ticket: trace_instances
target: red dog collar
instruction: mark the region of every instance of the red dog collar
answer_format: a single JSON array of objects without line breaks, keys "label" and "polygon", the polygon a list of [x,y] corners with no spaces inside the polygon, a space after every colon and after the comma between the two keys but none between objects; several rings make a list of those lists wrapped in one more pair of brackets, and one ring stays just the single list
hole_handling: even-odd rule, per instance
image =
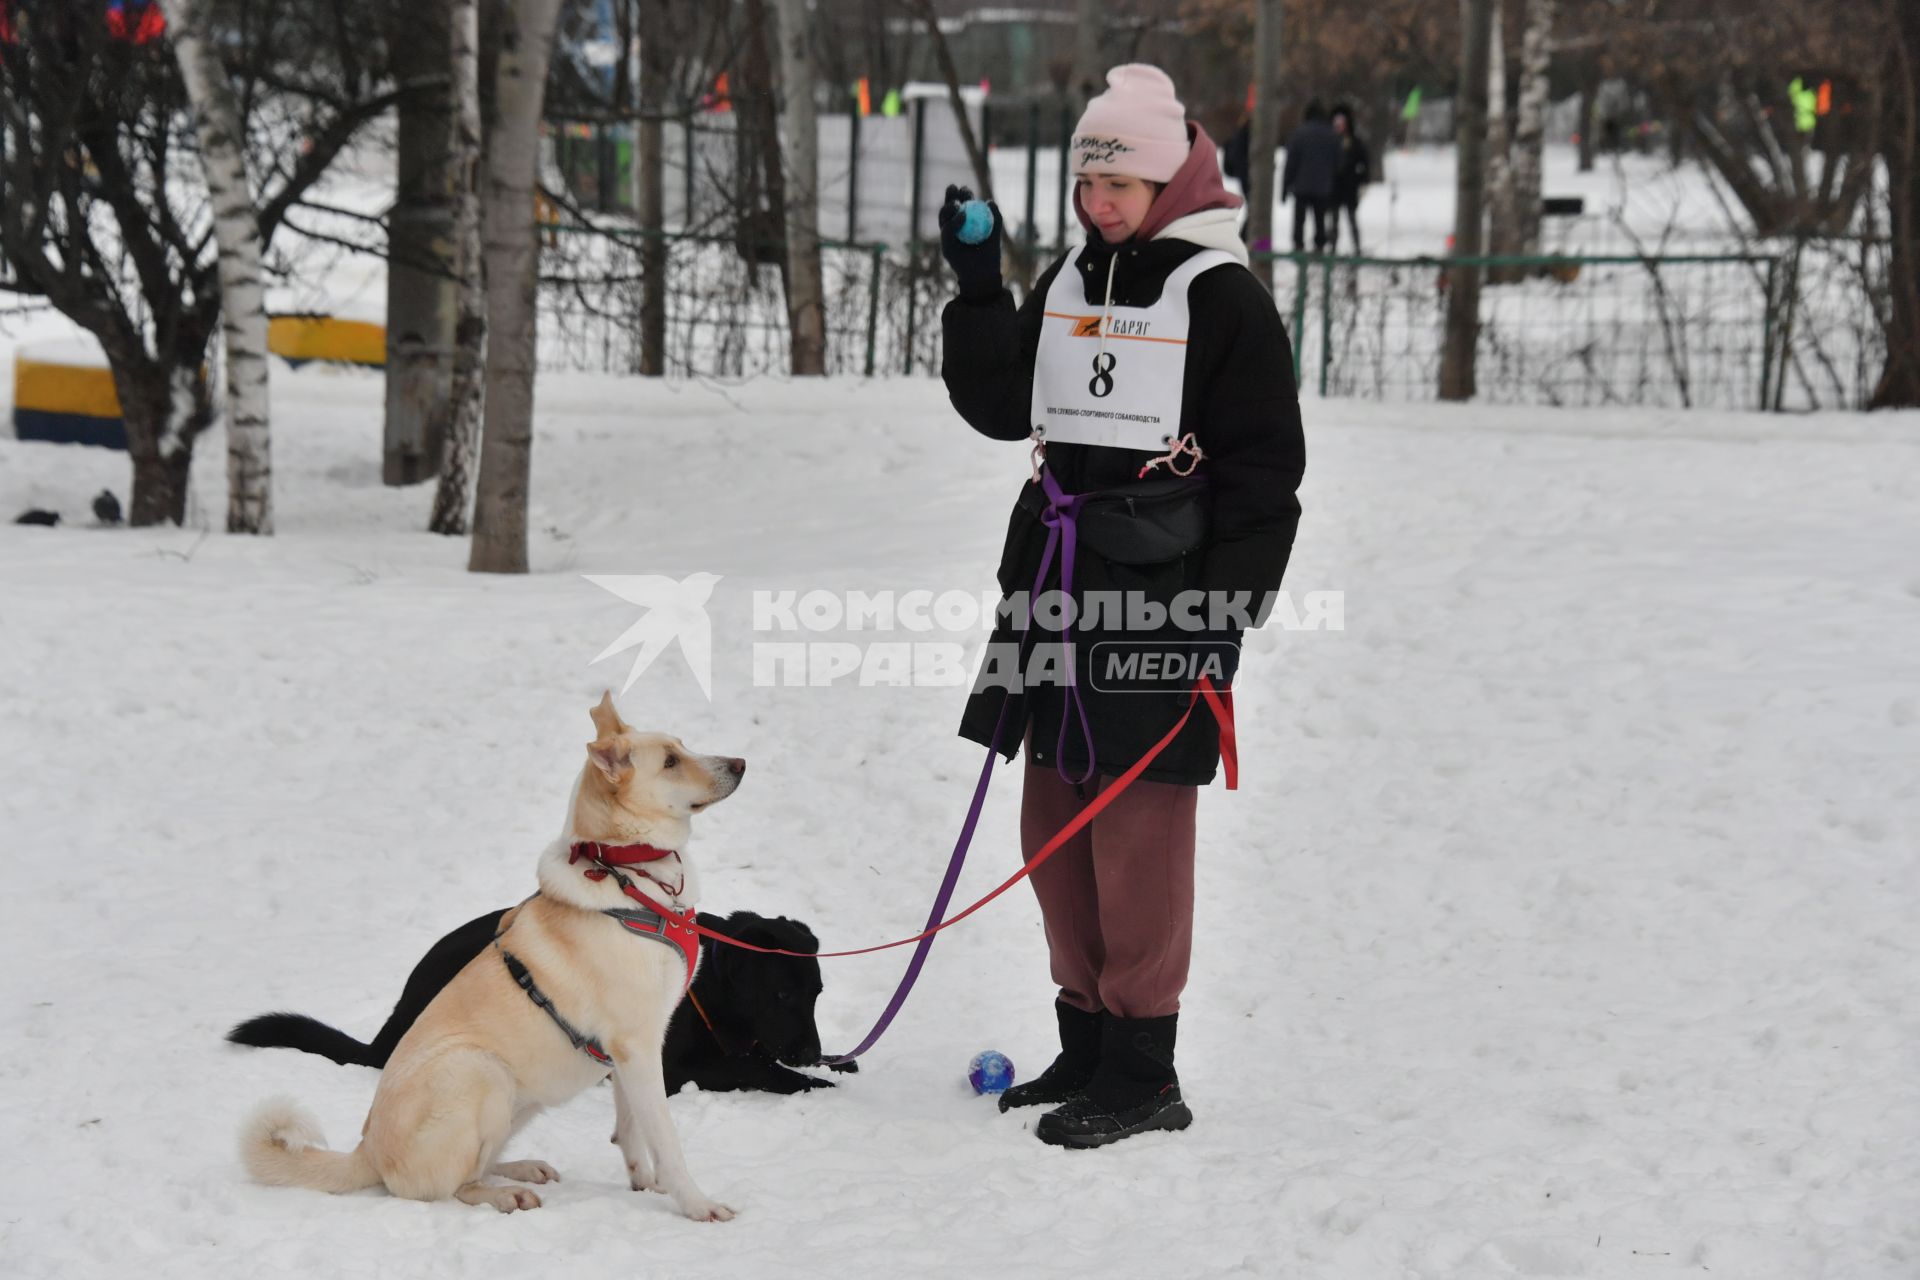
[{"label": "red dog collar", "polygon": [[675,850],[657,848],[648,844],[611,845],[593,841],[579,841],[570,846],[569,865],[582,859],[620,866],[657,861],[676,854]]}]

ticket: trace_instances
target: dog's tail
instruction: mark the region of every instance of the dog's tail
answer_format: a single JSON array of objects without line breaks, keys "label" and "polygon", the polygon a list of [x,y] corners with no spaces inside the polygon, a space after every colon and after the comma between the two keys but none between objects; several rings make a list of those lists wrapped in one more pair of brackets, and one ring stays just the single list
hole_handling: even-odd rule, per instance
[{"label": "dog's tail", "polygon": [[356,1040],[347,1034],[306,1015],[284,1012],[274,1012],[257,1016],[241,1023],[228,1032],[226,1039],[233,1044],[256,1047],[286,1047],[320,1055],[342,1065],[384,1066],[384,1057],[373,1046]]},{"label": "dog's tail", "polygon": [[241,1134],[241,1157],[251,1177],[265,1185],[298,1186],[339,1194],[380,1185],[383,1181],[364,1154],[364,1144],[347,1153],[328,1150],[315,1120],[292,1100],[281,1096],[262,1104],[248,1120]]}]

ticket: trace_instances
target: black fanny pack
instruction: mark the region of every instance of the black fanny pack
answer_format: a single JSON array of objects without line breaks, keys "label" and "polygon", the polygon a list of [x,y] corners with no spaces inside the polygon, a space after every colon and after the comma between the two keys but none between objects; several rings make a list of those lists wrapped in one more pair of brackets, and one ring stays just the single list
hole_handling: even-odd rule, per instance
[{"label": "black fanny pack", "polygon": [[[1111,563],[1147,565],[1171,562],[1203,545],[1209,533],[1211,505],[1204,476],[1168,476],[1133,482],[1091,493],[1081,505],[1077,520],[1078,543]],[[1038,518],[1047,510],[1048,500],[1042,485],[1032,482],[1023,487],[1018,505]]]}]

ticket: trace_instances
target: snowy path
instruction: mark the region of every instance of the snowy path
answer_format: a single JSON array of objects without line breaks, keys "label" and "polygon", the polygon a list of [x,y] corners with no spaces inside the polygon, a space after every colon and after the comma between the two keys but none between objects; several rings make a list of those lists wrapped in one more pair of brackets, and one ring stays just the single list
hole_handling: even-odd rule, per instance
[{"label": "snowy path", "polygon": [[[979,761],[952,733],[958,689],[751,688],[751,589],[985,589],[1023,457],[970,436],[932,381],[676,390],[587,377],[543,382],[532,579],[470,578],[463,547],[419,533],[431,495],[379,487],[377,378],[275,369],[280,537],[0,528],[0,847],[7,887],[0,909],[0,1274],[20,1277],[519,1274],[1080,1276],[1909,1278],[1920,1273],[1920,483],[1920,419],[1617,415],[1311,404],[1307,513],[1289,587],[1345,591],[1345,631],[1259,634],[1243,675],[1244,789],[1203,798],[1199,944],[1180,1045],[1195,1128],[1094,1154],[1050,1151],[963,1086],[967,1057],[994,1045],[1030,1073],[1046,1062],[1050,1014],[1037,912],[1021,892],[946,937],[897,1027],[840,1088],[804,1098],[684,1094],[672,1104],[696,1173],[741,1218],[702,1227],[624,1189],[603,1092],[535,1120],[515,1147],[565,1175],[535,1214],[260,1188],[243,1180],[234,1132],[255,1100],[285,1090],[312,1106],[336,1147],[352,1143],[375,1077],[293,1053],[232,1050],[219,1037],[239,1017],[285,1006],[370,1034],[425,946],[452,924],[525,895],[537,846],[555,830],[598,690],[625,679],[625,660],[587,665],[633,613],[580,573],[715,572],[715,699],[709,707],[677,658],[662,658],[622,700],[630,718],[753,761],[745,787],[698,829],[709,906],[793,913],[846,946],[911,932],[932,890]],[[0,440],[0,515],[126,488],[120,456]],[[898,955],[831,963],[821,1022],[830,1048],[863,1032],[898,972]],[[1015,778],[1002,773],[961,895],[976,897],[1013,866]],[[201,444],[200,508],[221,511],[223,441]]]}]

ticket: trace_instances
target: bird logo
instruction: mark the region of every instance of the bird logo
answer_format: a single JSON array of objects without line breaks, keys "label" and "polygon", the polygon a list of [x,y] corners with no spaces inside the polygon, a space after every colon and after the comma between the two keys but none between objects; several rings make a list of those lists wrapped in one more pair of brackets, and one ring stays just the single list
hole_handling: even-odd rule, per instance
[{"label": "bird logo", "polygon": [[638,648],[621,692],[627,692],[658,655],[675,641],[704,696],[711,702],[711,625],[705,609],[720,575],[700,572],[679,580],[661,575],[583,575],[587,581],[644,610],[643,615],[591,660],[589,666],[629,649]]}]

